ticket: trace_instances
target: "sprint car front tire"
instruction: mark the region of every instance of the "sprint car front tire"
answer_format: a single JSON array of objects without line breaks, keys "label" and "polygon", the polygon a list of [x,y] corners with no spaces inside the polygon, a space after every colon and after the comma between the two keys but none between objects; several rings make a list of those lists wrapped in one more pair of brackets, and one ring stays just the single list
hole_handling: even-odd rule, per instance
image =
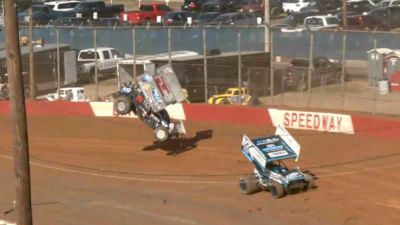
[{"label": "sprint car front tire", "polygon": [[280,198],[284,196],[284,192],[282,184],[275,182],[274,181],[271,187],[270,186],[270,191],[273,198],[278,199],[276,198]]},{"label": "sprint car front tire", "polygon": [[162,126],[157,128],[156,127],[155,132],[154,130],[156,140],[162,142],[168,139],[169,135],[168,129],[166,127]]},{"label": "sprint car front tire", "polygon": [[259,182],[254,175],[245,175],[241,177],[239,181],[239,186],[243,194],[252,194],[257,192],[261,189],[260,188]]},{"label": "sprint car front tire", "polygon": [[120,96],[116,98],[114,102],[114,108],[115,112],[119,115],[124,115],[128,114],[131,110],[132,104],[129,98],[130,97],[124,96]]}]

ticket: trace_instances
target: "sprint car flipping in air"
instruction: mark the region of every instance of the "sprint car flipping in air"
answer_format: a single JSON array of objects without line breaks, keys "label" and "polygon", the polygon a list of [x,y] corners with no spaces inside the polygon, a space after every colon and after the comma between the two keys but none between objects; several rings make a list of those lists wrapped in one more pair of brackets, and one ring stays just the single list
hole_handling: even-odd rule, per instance
[{"label": "sprint car flipping in air", "polygon": [[300,153],[300,146],[294,138],[290,135],[286,129],[279,125],[278,124],[275,135],[253,139],[251,140],[245,134],[243,137],[241,149],[245,157],[255,165],[254,172],[250,175],[245,175],[240,178],[239,186],[243,194],[251,194],[259,191],[260,190],[269,190],[274,198],[279,198],[293,190],[307,190],[315,187],[313,176],[308,172],[302,172],[299,168],[290,170],[287,167],[282,161],[286,159],[293,159],[298,160]]},{"label": "sprint car flipping in air", "polygon": [[137,78],[136,82],[127,84],[122,87],[114,101],[114,110],[117,114],[122,115],[128,114],[132,111],[140,119],[153,129],[157,141],[165,141],[169,138],[182,137],[186,132],[182,122],[172,122],[166,108],[168,105],[185,100],[185,98],[181,87],[171,66],[169,65],[165,65],[156,70],[156,74],[154,76],[147,73],[143,74]]}]

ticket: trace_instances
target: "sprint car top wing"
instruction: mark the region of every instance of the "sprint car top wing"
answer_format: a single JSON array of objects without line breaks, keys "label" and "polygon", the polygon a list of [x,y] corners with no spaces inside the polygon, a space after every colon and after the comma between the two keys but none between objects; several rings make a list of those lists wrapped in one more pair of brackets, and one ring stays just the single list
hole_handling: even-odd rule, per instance
[{"label": "sprint car top wing", "polygon": [[253,139],[249,139],[246,135],[243,136],[241,149],[244,155],[251,161],[255,163],[262,168],[266,168],[265,167],[267,163],[279,160],[292,158],[296,160],[298,159],[300,152],[300,146],[288,132],[282,127],[278,125],[276,135],[266,137],[262,137]]},{"label": "sprint car top wing", "polygon": [[156,70],[156,75],[151,75],[146,72],[138,77],[138,83],[145,97],[153,111],[156,112],[160,111],[166,108],[168,105],[183,101],[185,98],[181,86],[171,65],[167,64]]}]

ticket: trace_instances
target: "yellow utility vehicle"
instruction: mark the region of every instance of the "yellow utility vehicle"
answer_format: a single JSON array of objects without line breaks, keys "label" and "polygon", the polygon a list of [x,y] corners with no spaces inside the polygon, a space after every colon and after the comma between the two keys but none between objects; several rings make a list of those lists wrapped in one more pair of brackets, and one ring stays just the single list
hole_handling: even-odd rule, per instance
[{"label": "yellow utility vehicle", "polygon": [[240,88],[236,87],[232,87],[227,89],[224,94],[213,95],[213,96],[208,99],[208,103],[211,104],[235,104],[248,105],[251,99],[251,95],[250,97],[247,87]]}]

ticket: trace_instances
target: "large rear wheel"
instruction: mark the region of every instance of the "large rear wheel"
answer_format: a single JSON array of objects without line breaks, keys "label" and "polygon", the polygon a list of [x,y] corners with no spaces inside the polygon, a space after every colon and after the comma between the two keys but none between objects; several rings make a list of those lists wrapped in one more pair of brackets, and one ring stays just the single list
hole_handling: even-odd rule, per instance
[{"label": "large rear wheel", "polygon": [[119,115],[124,115],[128,114],[131,110],[132,104],[130,98],[126,96],[118,96],[114,101],[114,111]]},{"label": "large rear wheel", "polygon": [[254,175],[245,175],[241,177],[239,181],[239,186],[243,194],[252,194],[258,192],[260,189],[259,181],[257,179]]},{"label": "large rear wheel", "polygon": [[305,176],[304,180],[306,181],[306,184],[304,188],[306,190],[312,189],[316,187],[313,176],[308,172],[304,172],[304,176]]}]

